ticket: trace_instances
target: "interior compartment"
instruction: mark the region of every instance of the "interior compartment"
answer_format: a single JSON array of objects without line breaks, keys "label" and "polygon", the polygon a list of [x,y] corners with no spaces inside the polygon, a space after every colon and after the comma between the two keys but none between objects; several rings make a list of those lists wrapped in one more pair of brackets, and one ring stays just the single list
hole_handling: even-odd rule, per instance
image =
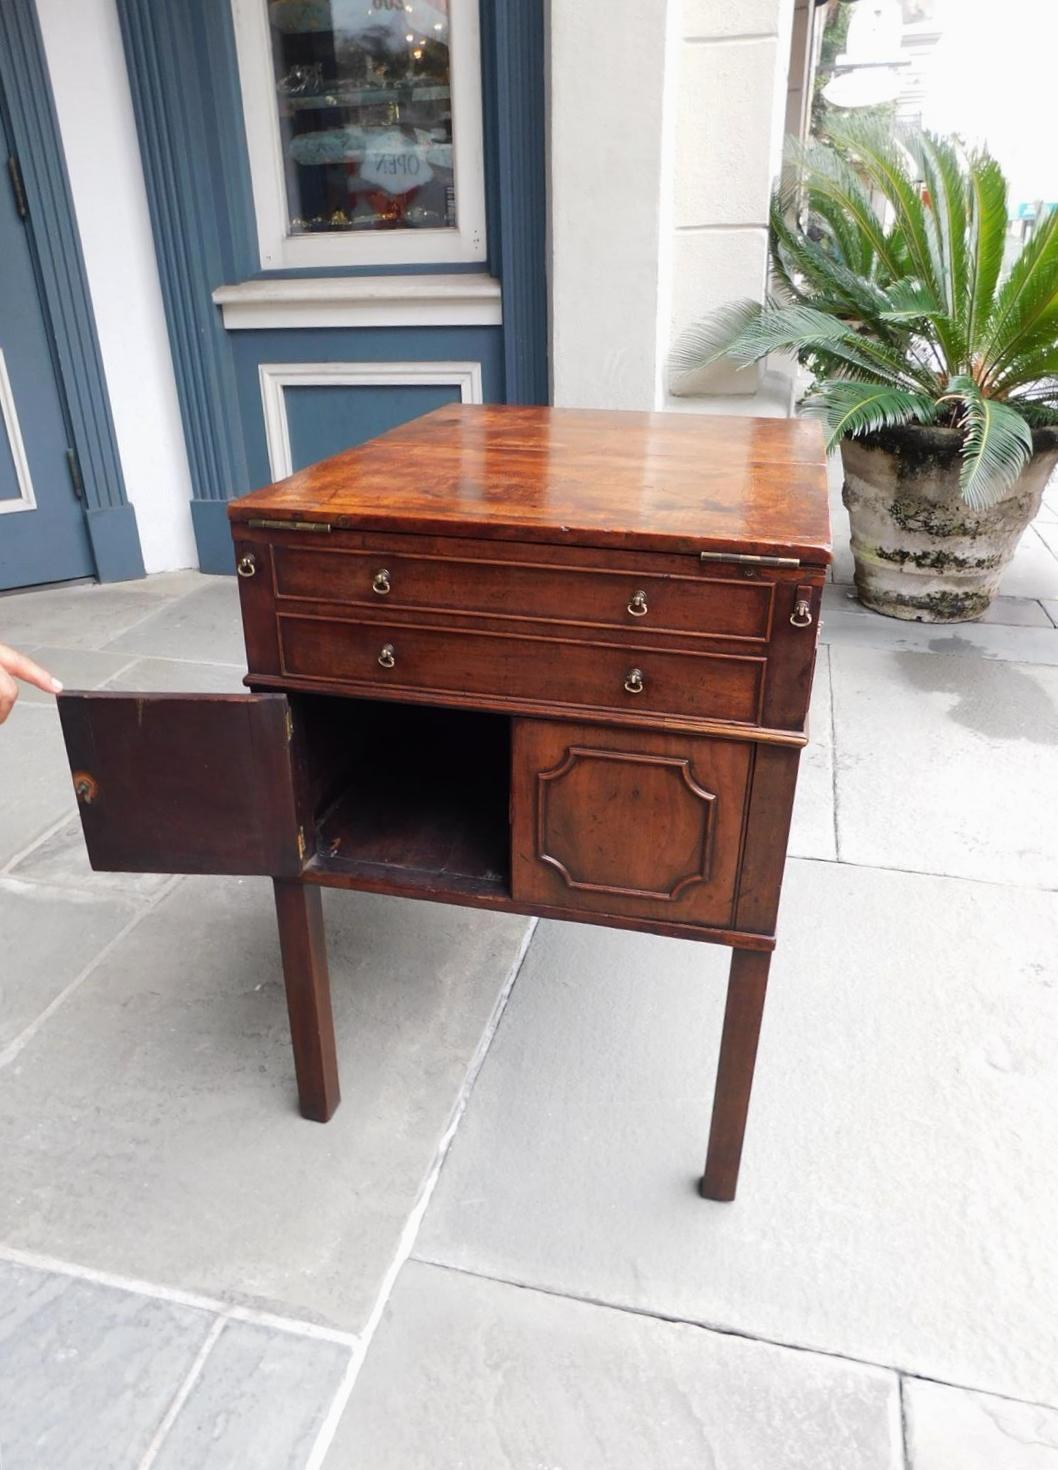
[{"label": "interior compartment", "polygon": [[293,717],[310,867],[337,875],[344,874],[423,894],[438,890],[510,896],[510,719],[495,714],[326,696],[290,695]]}]

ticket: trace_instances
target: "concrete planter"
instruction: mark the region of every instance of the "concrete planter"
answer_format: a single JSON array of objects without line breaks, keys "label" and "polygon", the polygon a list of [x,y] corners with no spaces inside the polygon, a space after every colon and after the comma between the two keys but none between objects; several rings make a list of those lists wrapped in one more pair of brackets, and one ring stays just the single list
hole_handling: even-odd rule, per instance
[{"label": "concrete planter", "polygon": [[1034,433],[1035,452],[1021,477],[996,505],[979,511],[970,507],[960,498],[959,481],[961,435],[954,429],[908,426],[841,443],[844,474],[843,500],[850,516],[857,594],[863,605],[888,616],[923,622],[950,623],[978,619],[988,608],[1021,536],[1038,511],[1045,486],[1058,461],[1058,429],[1040,429]]}]

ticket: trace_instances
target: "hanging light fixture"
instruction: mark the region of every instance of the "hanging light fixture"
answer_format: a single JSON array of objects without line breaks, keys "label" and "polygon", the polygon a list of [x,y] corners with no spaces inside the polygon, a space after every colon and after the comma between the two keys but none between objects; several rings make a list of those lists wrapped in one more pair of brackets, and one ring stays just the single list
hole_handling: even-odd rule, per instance
[{"label": "hanging light fixture", "polygon": [[899,69],[907,65],[907,59],[901,55],[903,18],[900,0],[844,0],[856,4],[849,25],[845,51],[835,61],[835,74],[823,89],[823,96],[831,104],[845,108],[865,107],[895,100],[901,91]]}]

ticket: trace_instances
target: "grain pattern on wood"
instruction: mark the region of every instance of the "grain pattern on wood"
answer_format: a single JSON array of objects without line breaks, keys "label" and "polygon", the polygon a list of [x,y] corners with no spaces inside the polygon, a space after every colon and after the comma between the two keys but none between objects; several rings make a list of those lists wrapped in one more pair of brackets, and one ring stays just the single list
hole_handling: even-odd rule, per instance
[{"label": "grain pattern on wood", "polygon": [[59,711],[90,861],[97,870],[141,872],[294,875],[300,870],[295,803],[288,742],[287,699],[283,694],[235,695],[184,695],[68,692],[58,696]]},{"label": "grain pattern on wood", "polygon": [[512,895],[517,899],[576,909],[620,912],[672,922],[696,922],[721,928],[730,926],[751,748],[736,742],[519,719],[515,724],[512,772]]},{"label": "grain pattern on wood", "polygon": [[318,1122],[328,1122],[339,1104],[340,1094],[320,888],[307,886],[296,880],[275,879],[274,889],[284,978],[300,1107],[303,1117]]},{"label": "grain pattern on wood", "polygon": [[705,1198],[723,1202],[733,1201],[736,1193],[771,955],[735,948],[732,956],[706,1163],[700,1191]]},{"label": "grain pattern on wood", "polygon": [[680,551],[727,550],[796,557],[818,567],[831,560],[821,426],[809,421],[499,406],[450,405],[231,503],[228,513],[237,524],[256,519],[301,520],[366,529],[396,529],[536,542]]}]

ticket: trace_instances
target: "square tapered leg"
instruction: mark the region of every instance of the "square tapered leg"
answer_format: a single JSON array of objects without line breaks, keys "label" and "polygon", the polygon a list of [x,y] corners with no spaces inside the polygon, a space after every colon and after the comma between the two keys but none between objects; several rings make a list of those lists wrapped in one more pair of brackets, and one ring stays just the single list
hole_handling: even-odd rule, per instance
[{"label": "square tapered leg", "polygon": [[727,1202],[735,1199],[771,955],[755,951],[734,949],[732,957],[706,1164],[699,1191],[704,1198]]},{"label": "square tapered leg", "polygon": [[298,880],[273,879],[285,985],[301,1114],[309,1120],[328,1122],[339,1104],[340,1094],[320,888]]}]

